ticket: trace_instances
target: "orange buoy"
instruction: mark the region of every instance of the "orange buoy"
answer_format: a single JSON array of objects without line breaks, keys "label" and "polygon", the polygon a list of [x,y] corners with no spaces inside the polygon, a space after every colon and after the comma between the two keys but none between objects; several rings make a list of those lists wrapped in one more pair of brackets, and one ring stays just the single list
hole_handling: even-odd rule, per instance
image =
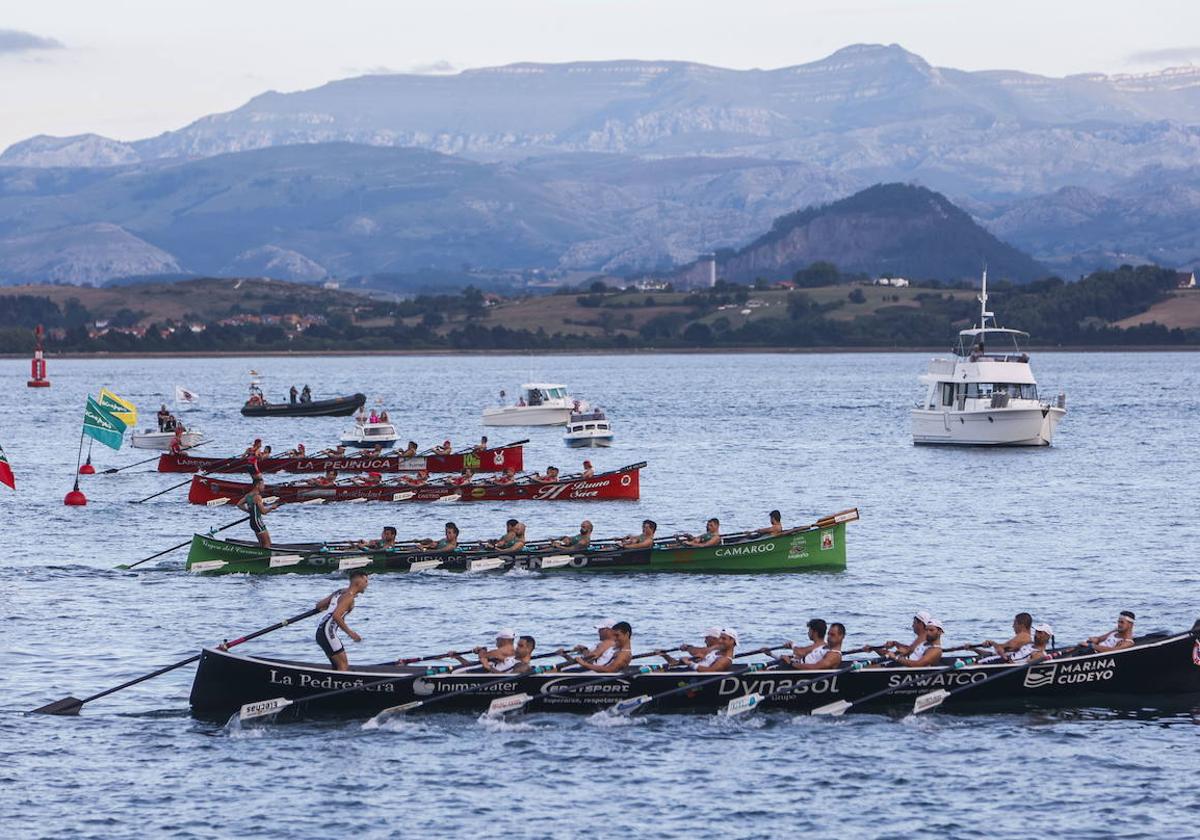
[{"label": "orange buoy", "polygon": [[31,377],[27,382],[27,386],[33,388],[49,387],[51,383],[46,377],[46,365],[42,346],[43,328],[39,323],[35,331],[36,343],[34,355],[31,361]]}]

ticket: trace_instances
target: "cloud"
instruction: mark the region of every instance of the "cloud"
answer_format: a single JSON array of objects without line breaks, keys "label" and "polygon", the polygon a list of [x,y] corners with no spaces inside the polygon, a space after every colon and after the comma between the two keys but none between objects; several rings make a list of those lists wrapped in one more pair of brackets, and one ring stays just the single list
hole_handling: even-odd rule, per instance
[{"label": "cloud", "polygon": [[1157,65],[1170,64],[1190,63],[1194,61],[1200,61],[1200,46],[1187,46],[1135,52],[1127,56],[1127,62],[1135,64],[1153,64]]},{"label": "cloud", "polygon": [[449,74],[457,72],[457,68],[452,64],[444,59],[430,63],[413,65],[409,72],[417,74]]},{"label": "cloud", "polygon": [[20,30],[0,29],[0,55],[42,50],[64,49],[64,44],[55,39],[38,35]]},{"label": "cloud", "polygon": [[440,75],[457,73],[458,69],[448,61],[440,60],[434,62],[418,64],[397,68],[384,65],[376,65],[364,67],[358,66],[352,66],[344,68],[346,72],[352,75],[388,75],[405,74],[428,75]]}]

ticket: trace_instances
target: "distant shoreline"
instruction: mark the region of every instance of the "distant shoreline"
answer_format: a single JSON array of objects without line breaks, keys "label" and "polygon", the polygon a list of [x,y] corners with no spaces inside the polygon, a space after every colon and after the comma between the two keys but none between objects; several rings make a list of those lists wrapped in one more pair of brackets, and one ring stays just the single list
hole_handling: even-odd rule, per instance
[{"label": "distant shoreline", "polygon": [[[864,353],[933,353],[948,354],[953,351],[948,346],[928,347],[874,347],[848,346],[841,347],[649,348],[556,349],[548,350],[461,350],[457,349],[397,350],[329,350],[296,352],[276,350],[252,351],[212,351],[111,353],[107,352],[46,354],[47,360],[114,359],[244,358],[267,357],[341,357],[364,356],[391,357],[459,357],[493,355],[584,356],[691,355],[795,354],[802,355]],[[1036,354],[1069,352],[1076,353],[1103,353],[1200,352],[1200,345],[1096,345],[1041,347],[1033,346],[1025,349]],[[0,359],[30,359],[33,348],[26,354],[0,353]]]}]

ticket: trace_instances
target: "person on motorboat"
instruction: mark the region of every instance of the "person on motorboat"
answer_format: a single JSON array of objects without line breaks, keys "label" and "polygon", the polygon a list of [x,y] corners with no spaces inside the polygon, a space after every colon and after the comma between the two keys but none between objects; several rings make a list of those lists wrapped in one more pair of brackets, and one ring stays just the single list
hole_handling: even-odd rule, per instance
[{"label": "person on motorboat", "polygon": [[254,480],[248,493],[237,503],[237,508],[249,514],[249,524],[260,546],[264,548],[271,548],[271,538],[263,517],[280,506],[279,501],[269,506],[264,502],[262,494],[264,487],[264,480],[260,474]]},{"label": "person on motorboat", "polygon": [[531,478],[532,481],[538,483],[556,483],[559,479],[559,469],[555,466],[548,466],[544,474],[534,474]]},{"label": "person on motorboat", "polygon": [[452,477],[448,480],[448,484],[458,487],[462,487],[471,486],[473,479],[473,471],[469,468],[464,468],[461,473]]},{"label": "person on motorboat", "polygon": [[290,404],[295,405],[298,400],[299,391],[294,384],[290,387],[289,396],[289,400]]},{"label": "person on motorboat", "polygon": [[590,460],[585,460],[583,463],[583,468],[580,474],[580,479],[587,480],[594,478],[594,469]]},{"label": "person on motorboat", "polygon": [[657,523],[649,519],[645,519],[642,524],[642,529],[640,535],[629,535],[620,539],[619,542],[620,547],[626,549],[641,549],[652,548],[654,544],[655,535],[657,528]]},{"label": "person on motorboat", "polygon": [[434,447],[434,453],[440,455],[448,455],[453,453],[453,448],[449,439],[447,439],[440,445]]},{"label": "person on motorboat", "polygon": [[784,530],[781,522],[781,515],[780,511],[776,509],[769,512],[769,525],[758,529],[753,533],[761,535],[777,536]]},{"label": "person on motorboat", "polygon": [[581,521],[579,533],[573,536],[565,536],[555,539],[550,542],[551,547],[572,550],[581,551],[585,550],[589,547],[593,526],[589,520]]},{"label": "person on motorboat", "polygon": [[348,658],[338,633],[340,628],[355,642],[362,642],[362,637],[347,625],[345,619],[354,608],[357,596],[366,590],[370,581],[367,573],[361,570],[350,571],[348,586],[337,590],[316,604],[317,609],[326,611],[318,626],[315,637],[318,644],[326,654],[335,670],[346,672],[349,668]]},{"label": "person on motorboat", "polygon": [[685,656],[677,659],[664,652],[660,654],[667,662],[668,667],[686,666],[697,672],[702,672],[726,670],[731,666],[738,641],[737,631],[732,628],[725,627],[721,629],[716,645],[699,658]]},{"label": "person on motorboat", "polygon": [[461,655],[456,653],[452,654],[452,658],[456,659],[461,665],[468,667],[476,667],[485,660],[494,660],[502,662],[516,658],[515,642],[517,635],[512,628],[500,628],[495,635],[495,647],[490,649],[485,646],[479,646],[473,649],[480,663],[472,664]]},{"label": "person on motorboat", "polygon": [[397,536],[397,529],[393,526],[384,526],[380,539],[370,540],[360,540],[355,543],[356,547],[360,548],[379,549],[391,549],[395,547]]},{"label": "person on motorboat", "polygon": [[312,402],[312,394],[309,385],[305,384],[301,392],[300,399],[300,403],[308,403]]},{"label": "person on motorboat", "polygon": [[715,517],[709,519],[706,524],[706,530],[704,534],[698,537],[694,537],[689,534],[679,535],[676,540],[681,544],[691,547],[701,548],[716,546],[721,544],[721,537],[719,531],[719,520]]},{"label": "person on motorboat", "polygon": [[444,523],[444,537],[436,540],[426,538],[419,541],[418,546],[421,551],[444,552],[451,552],[456,550],[458,545],[459,529],[453,521]]},{"label": "person on motorboat", "polygon": [[508,467],[498,476],[490,480],[491,484],[504,486],[513,484],[517,482],[515,468]]},{"label": "person on motorboat", "polygon": [[613,673],[620,672],[629,665],[632,659],[631,643],[632,631],[631,625],[623,620],[612,625],[611,630],[611,645],[593,658],[583,655],[578,655],[568,658],[575,664],[589,671],[604,673]]},{"label": "person on motorboat", "polygon": [[835,669],[841,666],[842,658],[841,646],[845,635],[844,624],[836,622],[827,626],[823,619],[816,618],[809,621],[807,626],[810,644],[802,646],[793,646],[792,654],[779,657],[780,661],[795,670],[818,670]]},{"label": "person on motorboat", "polygon": [[[581,656],[586,659],[593,662],[614,646],[612,629],[617,622],[613,619],[604,619],[595,626],[600,641],[593,647],[583,644],[579,644],[570,649],[570,653]],[[573,660],[574,656],[569,656],[567,651],[560,649],[559,654]]]},{"label": "person on motorboat", "polygon": [[893,640],[886,641],[880,645],[865,645],[861,648],[861,652],[876,652],[881,653],[885,651],[892,650],[899,654],[906,655],[911,653],[916,647],[924,642],[926,631],[926,625],[931,616],[926,610],[920,610],[913,617],[911,626],[915,636],[914,641],[910,644],[906,644]]},{"label": "person on motorboat", "polygon": [[987,651],[987,656],[981,662],[1006,660],[1013,653],[1032,644],[1032,630],[1033,620],[1031,614],[1022,611],[1015,616],[1012,625],[1014,636],[1005,642],[996,642],[990,639],[986,640],[973,648],[980,653]]},{"label": "person on motorboat", "polygon": [[488,441],[488,437],[485,435],[481,437],[481,441],[472,447],[472,451],[477,454],[485,452],[489,448]]},{"label": "person on motorboat", "polygon": [[405,448],[398,453],[401,458],[411,458],[417,456],[418,448],[416,442],[410,440],[407,444]]},{"label": "person on motorboat", "polygon": [[375,409],[372,409],[369,415],[368,422],[371,424],[378,424],[380,421],[379,416]]},{"label": "person on motorboat", "polygon": [[171,416],[165,404],[162,404],[160,410],[156,413],[157,421],[160,433],[167,431],[166,426],[166,422]]},{"label": "person on motorboat", "polygon": [[361,426],[366,425],[368,418],[365,407],[360,406],[354,416],[355,418],[356,425]]},{"label": "person on motorboat", "polygon": [[388,413],[386,409],[382,409],[379,414],[378,423],[388,423],[390,422]]},{"label": "person on motorboat", "polygon": [[929,617],[925,622],[925,638],[919,643],[906,655],[897,653],[893,651],[884,651],[883,656],[898,665],[904,667],[926,667],[939,665],[942,659],[942,649],[941,640],[943,633],[943,628],[940,620],[934,617]]},{"label": "person on motorboat", "polygon": [[1089,645],[1099,651],[1111,651],[1133,646],[1134,642],[1133,632],[1135,619],[1134,612],[1127,610],[1122,610],[1119,615],[1116,628],[1108,633],[1090,637],[1082,644]]},{"label": "person on motorboat", "polygon": [[414,476],[402,475],[400,481],[408,486],[417,487],[425,486],[429,481],[429,471],[421,468]]}]

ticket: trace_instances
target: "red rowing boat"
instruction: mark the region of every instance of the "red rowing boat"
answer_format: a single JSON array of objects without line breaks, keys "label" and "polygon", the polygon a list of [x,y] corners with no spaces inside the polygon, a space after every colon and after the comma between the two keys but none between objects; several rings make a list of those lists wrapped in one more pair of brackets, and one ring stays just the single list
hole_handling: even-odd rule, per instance
[{"label": "red rowing boat", "polygon": [[[510,468],[519,471],[523,470],[523,441],[478,452],[472,451],[442,455],[424,455],[408,458],[397,455],[367,456],[359,453],[338,457],[286,457],[259,459],[257,463],[258,471],[264,473],[282,472],[289,473],[323,473],[330,469],[340,472],[365,472],[396,473],[426,470],[432,473],[456,473],[468,468],[475,472],[500,472]],[[193,456],[186,453],[165,453],[159,458],[158,471],[172,473],[205,472],[230,473],[245,473],[250,467],[248,460],[239,456],[224,459]]]},{"label": "red rowing boat", "polygon": [[[442,483],[415,486],[404,483],[371,485],[341,484],[322,486],[298,482],[265,486],[263,496],[277,498],[280,503],[299,503],[321,500],[326,502],[355,500],[432,502],[437,501],[497,501],[520,500],[565,501],[636,500],[640,497],[639,472],[646,462],[642,462],[588,478],[567,477],[555,482],[543,483],[525,479],[512,484],[477,483],[465,486]],[[192,504],[208,504],[223,498],[236,503],[250,491],[252,484],[197,475],[192,478],[188,499]]]}]

